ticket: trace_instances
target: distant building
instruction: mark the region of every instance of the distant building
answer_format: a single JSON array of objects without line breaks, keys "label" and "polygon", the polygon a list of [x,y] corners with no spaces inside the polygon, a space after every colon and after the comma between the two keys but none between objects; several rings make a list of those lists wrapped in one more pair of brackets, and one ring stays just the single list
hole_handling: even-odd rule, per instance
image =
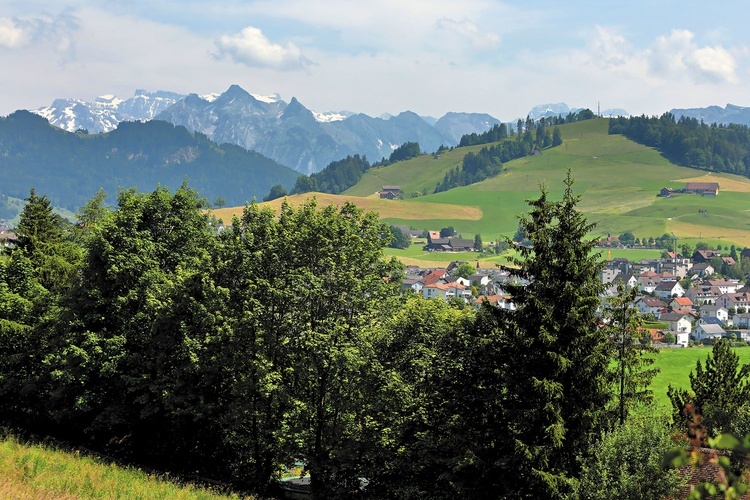
[{"label": "distant building", "polygon": [[400,186],[387,185],[382,186],[382,190],[378,193],[381,199],[398,199],[401,195],[401,191]]},{"label": "distant building", "polygon": [[692,194],[698,194],[704,196],[717,196],[719,192],[719,184],[715,182],[687,182],[685,189],[685,193]]}]

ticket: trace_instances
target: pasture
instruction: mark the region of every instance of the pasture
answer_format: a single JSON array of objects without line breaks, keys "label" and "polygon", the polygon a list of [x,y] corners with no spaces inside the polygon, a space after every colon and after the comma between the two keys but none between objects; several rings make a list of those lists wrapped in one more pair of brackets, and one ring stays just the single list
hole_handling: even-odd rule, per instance
[{"label": "pasture", "polygon": [[[437,160],[431,154],[367,171],[359,183],[340,195],[313,193],[289,197],[289,202],[295,204],[315,195],[320,205],[349,201],[366,210],[376,211],[385,222],[397,225],[402,224],[418,229],[438,230],[451,225],[467,239],[479,233],[486,243],[502,236],[513,236],[518,226],[518,217],[529,210],[526,200],[538,198],[541,186],[548,190],[551,199],[559,199],[564,188],[563,181],[569,168],[574,180],[573,192],[580,196],[579,209],[595,227],[591,236],[618,235],[629,230],[638,238],[656,237],[672,233],[683,243],[706,242],[710,245],[750,247],[750,196],[750,179],[734,175],[708,173],[671,164],[655,150],[638,144],[619,135],[607,135],[608,119],[596,119],[559,126],[564,140],[562,145],[544,150],[543,154],[516,159],[503,165],[503,172],[495,177],[472,185],[455,188],[438,194],[430,194],[447,171],[460,164],[463,157],[468,151],[477,151],[485,146],[475,146],[443,152]],[[662,187],[683,188],[686,181],[710,181],[719,182],[721,192],[715,197],[681,195],[665,198],[657,196]],[[385,184],[401,186],[404,200],[380,200],[375,193]],[[471,260],[457,257],[417,256],[408,251],[399,258],[430,261]],[[212,211],[227,224],[233,214],[241,214],[242,206]],[[277,209],[283,200],[275,200],[267,204]],[[411,198],[411,193],[425,191],[428,195]]]},{"label": "pasture", "polygon": [[[707,356],[711,351],[711,347],[694,347],[696,348],[668,349],[661,349],[659,353],[655,355],[655,361],[653,366],[660,368],[661,372],[654,378],[651,385],[657,406],[669,412],[671,411],[671,405],[667,396],[667,390],[669,385],[690,390],[689,373],[695,370],[696,363],[699,359],[704,366]],[[741,364],[750,364],[750,347],[734,349],[739,356]]]}]

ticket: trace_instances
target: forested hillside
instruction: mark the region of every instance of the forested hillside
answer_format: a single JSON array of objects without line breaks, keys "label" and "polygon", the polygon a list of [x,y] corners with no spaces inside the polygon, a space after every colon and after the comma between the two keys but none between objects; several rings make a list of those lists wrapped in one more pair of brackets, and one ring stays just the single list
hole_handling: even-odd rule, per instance
[{"label": "forested hillside", "polygon": [[647,117],[611,118],[609,129],[610,134],[622,134],[630,139],[645,145],[656,148],[669,160],[680,165],[708,170],[737,174],[750,177],[750,129],[745,125],[710,125],[696,119],[683,116],[678,120],[670,113],[666,113],[659,117]]},{"label": "forested hillside", "polygon": [[53,127],[43,118],[24,111],[19,111],[0,120],[0,189],[5,195],[23,199],[32,185],[49,197],[54,205],[73,210],[82,205],[97,189],[104,188],[113,203],[118,189],[136,187],[141,190],[150,190],[161,184],[176,190],[186,179],[211,201],[221,197],[229,204],[240,205],[265,195],[274,184],[282,184],[290,188],[298,174],[257,153],[247,151],[237,146],[226,144],[219,146],[200,134],[191,134],[185,128],[158,121],[121,123],[117,129],[107,134],[90,135],[69,133]]}]

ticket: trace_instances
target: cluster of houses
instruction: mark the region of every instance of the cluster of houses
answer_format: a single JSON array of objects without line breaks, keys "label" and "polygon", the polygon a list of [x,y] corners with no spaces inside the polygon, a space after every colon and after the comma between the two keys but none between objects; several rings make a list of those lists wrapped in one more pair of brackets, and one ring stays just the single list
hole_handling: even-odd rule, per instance
[{"label": "cluster of houses", "polygon": [[[601,274],[602,281],[607,287],[607,295],[616,294],[619,283],[630,288],[637,288],[642,294],[635,302],[634,306],[642,314],[652,315],[654,319],[668,325],[668,331],[675,335],[678,344],[687,346],[690,340],[710,341],[733,334],[739,339],[750,341],[750,289],[738,280],[713,278],[714,270],[708,262],[716,256],[731,265],[735,261],[730,257],[722,257],[716,250],[697,250],[689,260],[672,253],[668,259],[648,259],[633,263],[625,259],[613,259],[607,263]],[[686,282],[685,277],[689,283],[686,290],[679,281]],[[657,337],[664,332],[657,332]]]},{"label": "cluster of houses", "polygon": [[[636,262],[620,258],[609,261],[601,271],[600,278],[605,286],[602,303],[619,292],[617,287],[637,288],[641,293],[633,305],[637,311],[667,325],[667,329],[650,332],[655,341],[661,341],[666,333],[673,333],[677,345],[687,346],[691,340],[710,341],[734,334],[737,339],[750,341],[750,288],[740,281],[713,277],[713,271],[706,261],[719,254],[716,250],[696,251],[693,257],[686,259],[674,254],[665,259],[646,259]],[[402,288],[416,293],[427,299],[449,299],[459,298],[478,307],[486,302],[493,306],[511,310],[516,309],[511,297],[503,288],[512,278],[506,270],[476,268],[476,272],[467,278],[458,277],[456,271],[462,262],[453,262],[446,268],[421,268],[417,266],[407,266]],[[686,289],[681,283],[690,282]]]},{"label": "cluster of houses", "polygon": [[[509,272],[497,269],[476,268],[476,272],[467,278],[458,277],[456,273],[459,267],[463,262],[453,261],[445,268],[422,268],[418,266],[407,266],[405,278],[402,283],[402,289],[406,291],[410,290],[428,299],[447,299],[460,298],[479,307],[486,301],[494,306],[507,309],[514,309],[515,307],[509,295],[504,291],[503,286],[511,280]],[[476,288],[479,296],[475,298],[472,292],[472,287]]]}]

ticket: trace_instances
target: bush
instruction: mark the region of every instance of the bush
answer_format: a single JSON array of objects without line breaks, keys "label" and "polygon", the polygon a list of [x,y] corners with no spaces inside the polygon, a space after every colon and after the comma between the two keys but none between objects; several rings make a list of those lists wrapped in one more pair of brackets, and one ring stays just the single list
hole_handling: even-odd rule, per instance
[{"label": "bush", "polygon": [[644,413],[630,416],[623,425],[603,435],[601,440],[593,449],[592,456],[583,463],[580,480],[577,485],[577,496],[582,499],[616,498],[625,499],[665,498],[685,483],[675,469],[663,469],[662,458],[674,446],[666,420]]}]

